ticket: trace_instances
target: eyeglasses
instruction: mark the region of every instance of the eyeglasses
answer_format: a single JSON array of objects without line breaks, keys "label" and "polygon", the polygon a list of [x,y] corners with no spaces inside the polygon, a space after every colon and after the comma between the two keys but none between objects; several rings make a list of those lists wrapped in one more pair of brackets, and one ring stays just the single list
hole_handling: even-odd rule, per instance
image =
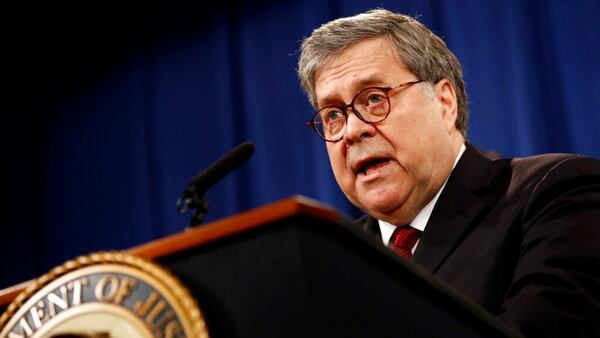
[{"label": "eyeglasses", "polygon": [[348,117],[348,108],[351,108],[354,114],[361,120],[366,123],[373,124],[378,123],[384,120],[388,117],[390,110],[389,92],[394,89],[401,88],[406,88],[418,83],[423,82],[423,80],[415,80],[388,87],[370,87],[363,89],[357,93],[349,104],[345,105],[330,105],[318,110],[307,123],[307,126],[312,126],[318,136],[325,141],[332,142],[337,142],[343,138]]}]

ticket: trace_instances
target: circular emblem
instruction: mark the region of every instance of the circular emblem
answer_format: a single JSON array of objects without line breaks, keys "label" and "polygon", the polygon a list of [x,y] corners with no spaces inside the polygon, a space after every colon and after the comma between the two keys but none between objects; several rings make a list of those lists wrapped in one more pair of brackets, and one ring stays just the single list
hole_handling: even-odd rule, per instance
[{"label": "circular emblem", "polygon": [[204,320],[196,303],[188,291],[175,277],[159,266],[141,258],[118,252],[99,252],[67,262],[39,278],[14,300],[0,318],[0,338],[51,337],[118,337],[129,338],[166,337],[190,337],[209,338]]}]

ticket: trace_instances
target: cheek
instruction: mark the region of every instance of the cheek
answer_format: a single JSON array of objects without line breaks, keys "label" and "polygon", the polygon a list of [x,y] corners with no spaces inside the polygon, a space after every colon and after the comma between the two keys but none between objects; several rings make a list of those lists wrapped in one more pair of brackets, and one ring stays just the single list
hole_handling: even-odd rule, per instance
[{"label": "cheek", "polygon": [[345,149],[337,144],[327,144],[327,150],[331,167],[333,171],[335,177],[339,185],[344,186],[342,185],[350,179],[349,175],[352,174],[347,170],[346,165]]}]

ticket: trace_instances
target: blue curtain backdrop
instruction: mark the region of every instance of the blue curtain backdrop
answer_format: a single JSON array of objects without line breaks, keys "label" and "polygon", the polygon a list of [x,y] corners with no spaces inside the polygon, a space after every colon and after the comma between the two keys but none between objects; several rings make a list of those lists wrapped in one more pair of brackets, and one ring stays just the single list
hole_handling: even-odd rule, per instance
[{"label": "blue curtain backdrop", "polygon": [[508,156],[524,156],[547,152],[574,152],[600,157],[600,66],[600,1],[449,0],[445,1],[263,1],[238,3],[164,5],[157,7],[18,8],[6,10],[3,76],[1,199],[0,288],[39,275],[65,260],[96,250],[126,248],[182,230],[190,217],[177,214],[174,202],[189,179],[236,144],[249,139],[256,144],[256,153],[249,162],[209,191],[210,207],[207,222],[299,193],[317,199],[354,216],[359,214],[349,206],[334,181],[322,142],[304,125],[312,112],[295,76],[299,42],[321,23],[381,6],[421,18],[426,25],[444,38],[463,64],[470,100],[471,118],[468,139],[481,147]]}]

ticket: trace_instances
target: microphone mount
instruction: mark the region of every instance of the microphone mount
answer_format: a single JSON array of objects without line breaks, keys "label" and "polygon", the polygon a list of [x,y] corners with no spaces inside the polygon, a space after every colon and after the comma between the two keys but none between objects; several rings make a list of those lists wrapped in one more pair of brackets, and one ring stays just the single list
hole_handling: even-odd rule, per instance
[{"label": "microphone mount", "polygon": [[207,212],[210,204],[208,200],[204,195],[209,188],[224,177],[249,159],[254,152],[256,146],[251,142],[243,142],[227,153],[193,178],[182,192],[176,203],[177,208],[180,213],[184,213],[191,209],[195,210],[188,226],[189,228],[199,225]]}]

